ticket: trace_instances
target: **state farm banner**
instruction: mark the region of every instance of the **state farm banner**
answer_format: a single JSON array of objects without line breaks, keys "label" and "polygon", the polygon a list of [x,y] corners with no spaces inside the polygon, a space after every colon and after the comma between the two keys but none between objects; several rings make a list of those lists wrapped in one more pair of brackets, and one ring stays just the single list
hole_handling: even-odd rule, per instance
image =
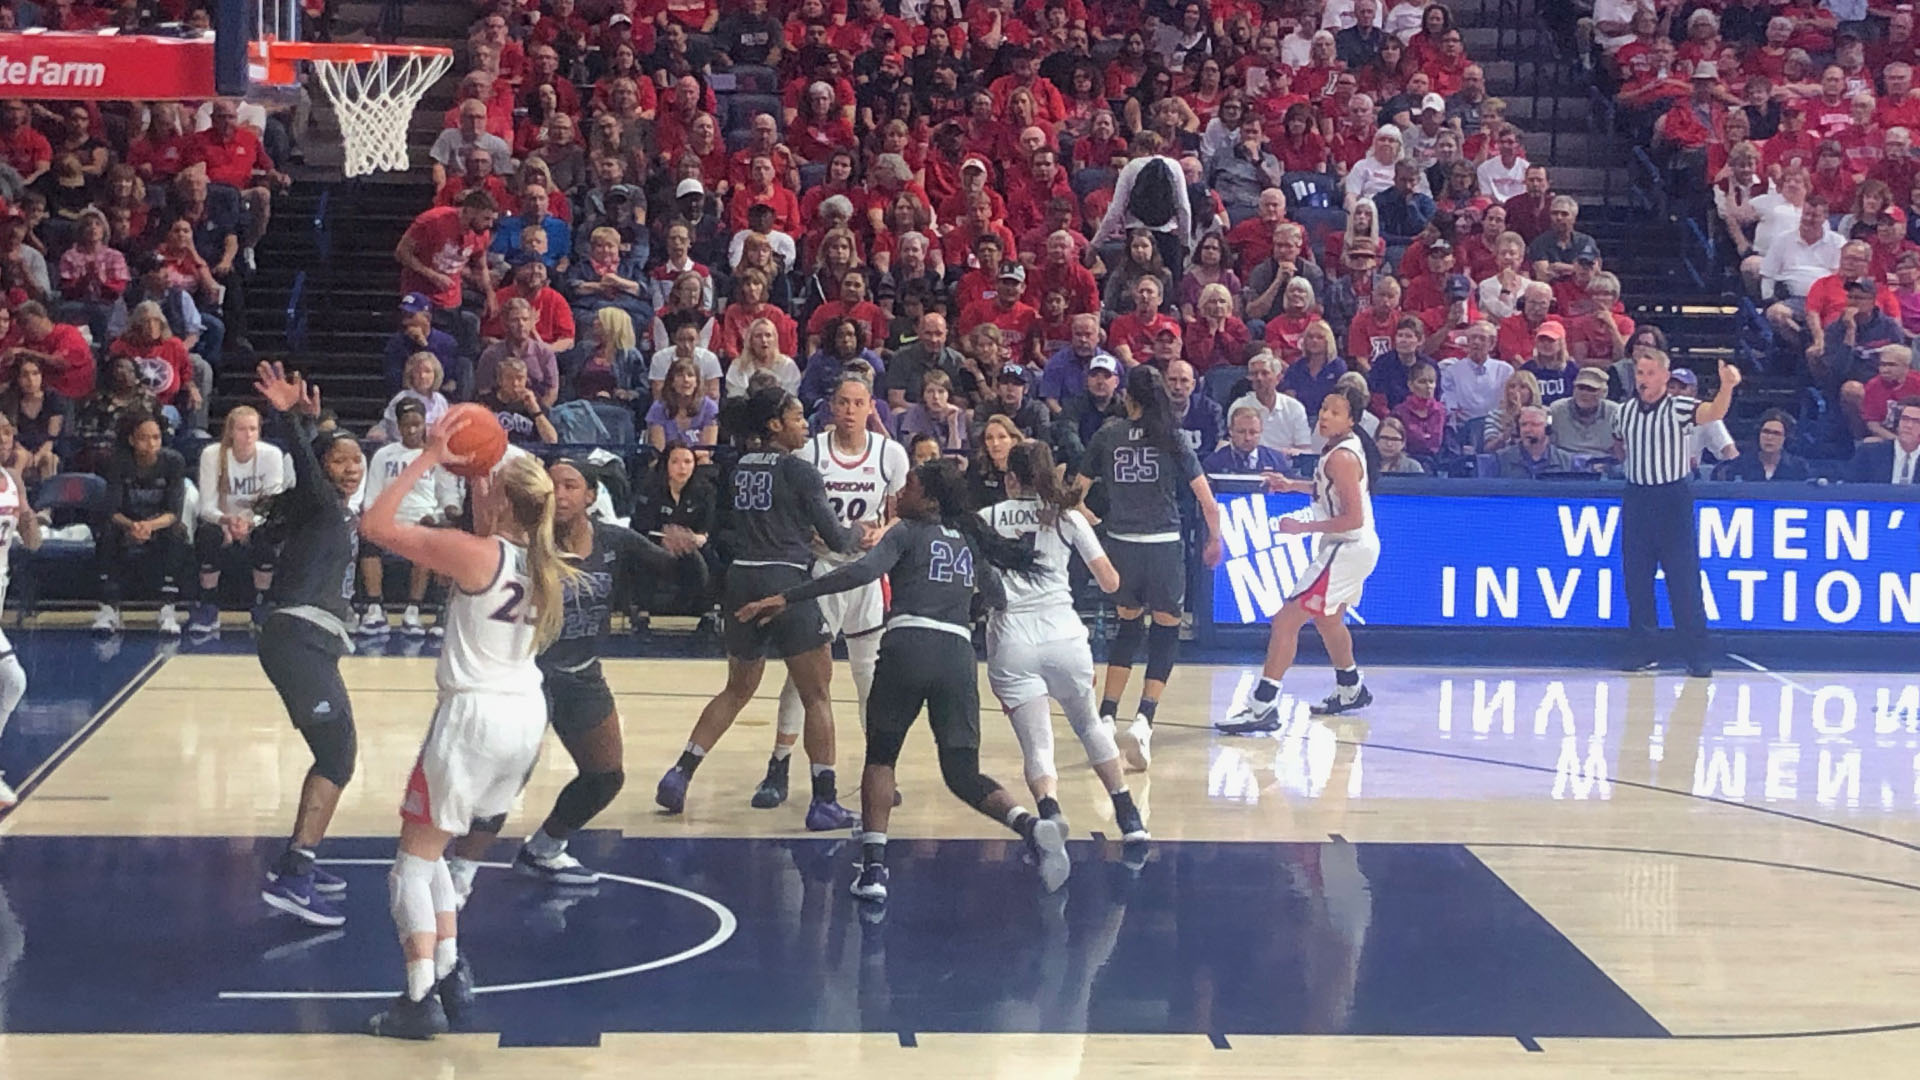
[{"label": "state farm banner", "polygon": [[214,97],[214,46],[211,37],[190,40],[145,36],[21,32],[0,34],[0,96],[36,99],[120,99],[137,100],[206,99]]}]

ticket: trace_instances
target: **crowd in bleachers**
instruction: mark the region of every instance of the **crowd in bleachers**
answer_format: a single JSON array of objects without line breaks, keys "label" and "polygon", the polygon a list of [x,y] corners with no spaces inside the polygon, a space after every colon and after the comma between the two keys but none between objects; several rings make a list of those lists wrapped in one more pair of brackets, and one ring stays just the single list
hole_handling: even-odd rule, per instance
[{"label": "crowd in bleachers", "polygon": [[[288,118],[244,102],[27,101],[0,100],[0,463],[25,481],[30,496],[53,499],[95,532],[101,590],[110,604],[124,591],[164,587],[167,601],[191,586],[193,550],[184,519],[197,511],[179,500],[188,464],[169,444],[192,446],[206,439],[215,372],[250,353],[244,318],[246,281],[255,268],[254,246],[268,227],[273,195],[289,183],[283,168],[294,150]],[[209,20],[205,4],[14,1],[0,5],[0,28],[76,32],[119,30],[177,34],[205,33]]]},{"label": "crowd in bleachers", "polygon": [[[1825,456],[1854,458],[1844,475],[1857,480],[1911,482],[1901,469],[1920,440],[1920,375],[1912,371],[1912,340],[1920,325],[1920,163],[1912,150],[1920,112],[1913,65],[1920,60],[1911,7],[1858,0],[1666,4],[1598,0],[1581,33],[1592,42],[1598,71],[1612,90],[1620,122],[1658,161],[1677,209],[1705,226],[1729,275],[1745,293],[1755,364],[1806,388],[1815,409],[1771,418],[1760,429],[1764,448],[1768,424],[1792,428],[1797,418],[1818,422],[1798,443]],[[1730,464],[1721,472],[1737,476],[1751,469]]]}]

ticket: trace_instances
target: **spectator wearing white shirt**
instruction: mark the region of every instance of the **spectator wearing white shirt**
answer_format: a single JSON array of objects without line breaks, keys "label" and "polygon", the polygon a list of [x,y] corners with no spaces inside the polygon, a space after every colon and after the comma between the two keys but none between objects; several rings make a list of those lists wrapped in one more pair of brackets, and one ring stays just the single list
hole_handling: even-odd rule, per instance
[{"label": "spectator wearing white shirt", "polygon": [[1838,271],[1846,241],[1828,226],[1828,207],[1824,197],[1810,194],[1801,209],[1798,228],[1792,233],[1776,237],[1762,261],[1760,273],[1763,302],[1778,295],[1784,286],[1785,297],[1765,307],[1766,318],[1777,332],[1798,341],[1809,333],[1801,323],[1806,314],[1806,297],[1815,282]]},{"label": "spectator wearing white shirt", "polygon": [[1804,169],[1795,168],[1786,172],[1780,179],[1771,193],[1755,197],[1750,205],[1755,215],[1751,238],[1753,257],[1741,268],[1757,286],[1761,262],[1775,239],[1790,234],[1798,228],[1802,208],[1810,192],[1810,178]]},{"label": "spectator wearing white shirt", "polygon": [[1490,321],[1478,320],[1468,327],[1464,336],[1467,355],[1446,365],[1441,374],[1440,400],[1448,410],[1450,423],[1464,432],[1463,445],[1480,446],[1479,427],[1483,426],[1486,418],[1500,405],[1504,386],[1514,370],[1511,364],[1492,356],[1498,331]]},{"label": "spectator wearing white shirt", "polygon": [[1296,399],[1280,393],[1278,389],[1283,366],[1280,360],[1269,351],[1262,351],[1248,362],[1248,376],[1252,391],[1233,402],[1226,412],[1230,416],[1244,407],[1254,409],[1262,419],[1261,444],[1287,455],[1312,451],[1314,436],[1303,405]]},{"label": "spectator wearing white shirt", "polygon": [[1497,154],[1482,162],[1477,168],[1477,177],[1481,191],[1502,203],[1525,192],[1524,175],[1530,163],[1524,156],[1518,132],[1510,126],[1499,135]]},{"label": "spectator wearing white shirt", "polygon": [[1404,44],[1421,29],[1426,3],[1422,0],[1396,0],[1387,10],[1382,23],[1382,29],[1396,37]]},{"label": "spectator wearing white shirt", "polygon": [[1373,198],[1393,185],[1396,165],[1403,155],[1404,141],[1401,131],[1389,123],[1380,127],[1375,134],[1370,152],[1350,167],[1344,180],[1346,209],[1350,212],[1361,198]]}]

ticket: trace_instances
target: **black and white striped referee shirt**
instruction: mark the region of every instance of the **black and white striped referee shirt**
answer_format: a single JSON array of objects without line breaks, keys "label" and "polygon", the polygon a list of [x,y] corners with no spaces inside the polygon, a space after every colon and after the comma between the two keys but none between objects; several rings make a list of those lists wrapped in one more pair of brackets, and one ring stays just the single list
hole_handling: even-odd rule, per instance
[{"label": "black and white striped referee shirt", "polygon": [[1623,471],[1628,484],[1653,486],[1678,482],[1690,476],[1688,438],[1695,425],[1694,416],[1699,404],[1698,398],[1670,394],[1650,407],[1637,397],[1629,399],[1616,413],[1613,435],[1624,444]]}]

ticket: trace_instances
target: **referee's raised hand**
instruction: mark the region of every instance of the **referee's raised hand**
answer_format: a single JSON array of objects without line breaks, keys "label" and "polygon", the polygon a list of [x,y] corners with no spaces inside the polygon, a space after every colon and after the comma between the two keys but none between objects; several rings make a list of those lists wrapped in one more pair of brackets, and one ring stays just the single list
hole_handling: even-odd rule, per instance
[{"label": "referee's raised hand", "polygon": [[1722,387],[1729,392],[1739,386],[1743,379],[1743,373],[1738,366],[1725,360],[1720,360],[1718,372]]}]

